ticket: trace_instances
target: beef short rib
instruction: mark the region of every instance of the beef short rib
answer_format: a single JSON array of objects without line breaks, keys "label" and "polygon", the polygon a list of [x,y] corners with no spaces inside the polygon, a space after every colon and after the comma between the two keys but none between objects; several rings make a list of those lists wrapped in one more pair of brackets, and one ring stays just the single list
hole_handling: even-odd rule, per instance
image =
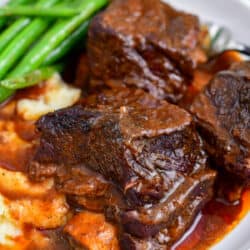
[{"label": "beef short rib", "polygon": [[[119,228],[122,248],[127,249],[123,245],[124,239],[130,239],[131,249],[140,249],[141,244],[145,246],[154,241],[157,250],[160,244],[162,249],[176,241],[188,228],[198,212],[211,197],[213,192],[212,188],[216,173],[206,167],[206,155],[202,149],[202,142],[194,127],[191,116],[185,111],[176,106],[163,101],[158,101],[139,90],[123,90],[119,98],[107,91],[97,96],[90,106],[80,105],[54,112],[43,117],[37,122],[37,127],[41,134],[40,145],[30,166],[30,175],[33,180],[40,180],[47,177],[54,177],[58,189],[68,195],[70,201],[82,205],[87,209],[105,213],[107,219],[117,224]],[[128,106],[122,106],[121,95],[123,100]],[[95,103],[98,99],[103,101]],[[136,101],[132,100],[137,96]]]},{"label": "beef short rib", "polygon": [[201,32],[198,18],[190,14],[178,11],[158,0],[115,0],[111,4],[105,11],[94,18],[89,28],[88,54],[93,81],[97,82],[100,81],[112,87],[120,87],[121,85],[132,86],[143,89],[147,91],[156,98],[161,99],[166,99],[171,102],[176,102],[182,98],[187,86],[192,78],[194,70],[199,62],[204,60],[205,56],[200,45],[203,33]]},{"label": "beef short rib", "polygon": [[250,62],[241,62],[233,65],[230,70],[220,72],[214,77],[199,96],[195,100],[191,107],[191,110],[197,118],[198,127],[206,142],[206,148],[209,153],[218,166],[223,167],[228,171],[239,177],[248,185],[250,184]]}]

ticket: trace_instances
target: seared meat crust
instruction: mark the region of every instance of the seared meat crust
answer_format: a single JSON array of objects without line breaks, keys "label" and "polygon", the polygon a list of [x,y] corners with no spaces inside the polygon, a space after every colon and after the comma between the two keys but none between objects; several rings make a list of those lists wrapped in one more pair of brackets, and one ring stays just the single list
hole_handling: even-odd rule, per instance
[{"label": "seared meat crust", "polygon": [[144,89],[156,98],[161,99],[166,99],[171,102],[176,102],[182,98],[187,86],[192,78],[194,70],[199,62],[205,59],[205,56],[201,49],[200,43],[202,35],[198,18],[190,14],[178,11],[158,0],[116,0],[102,13],[96,16],[91,23],[89,31],[88,51],[91,73],[94,81],[100,81],[112,87],[131,86]]},{"label": "seared meat crust", "polygon": [[229,172],[238,176],[248,185],[250,184],[250,62],[241,62],[233,65],[230,70],[221,72],[216,75],[206,87],[202,93],[198,96],[192,105],[191,111],[196,117],[199,129],[206,142],[206,148],[209,153],[218,166],[225,168]]},{"label": "seared meat crust", "polygon": [[[124,237],[128,234],[130,239],[142,239],[143,245],[152,240],[158,242],[163,247],[171,244],[183,234],[195,217],[198,212],[212,196],[212,188],[216,173],[206,167],[206,155],[203,150],[201,139],[195,130],[191,116],[186,111],[164,101],[159,101],[140,91],[134,90],[125,90],[124,94],[120,93],[120,96],[135,96],[131,93],[136,93],[141,97],[134,101],[130,98],[122,98],[128,106],[123,106],[120,98],[115,98],[107,91],[94,98],[90,97],[91,106],[80,105],[52,113],[45,116],[38,121],[37,127],[41,134],[40,144],[30,168],[30,176],[35,180],[40,180],[49,176],[55,176],[58,189],[68,194],[71,202],[78,203],[88,209],[105,213],[107,219],[118,224],[122,246]],[[101,98],[106,105],[94,102]],[[165,239],[159,242],[159,238]],[[128,91],[132,95],[127,95]],[[148,102],[148,106],[143,105]]]}]

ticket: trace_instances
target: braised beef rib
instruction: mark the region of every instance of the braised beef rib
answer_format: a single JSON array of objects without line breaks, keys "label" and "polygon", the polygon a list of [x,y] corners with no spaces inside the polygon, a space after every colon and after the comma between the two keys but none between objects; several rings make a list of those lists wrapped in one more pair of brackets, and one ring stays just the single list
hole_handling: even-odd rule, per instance
[{"label": "braised beef rib", "polygon": [[[141,97],[133,102],[131,98],[127,98],[128,106],[122,106],[121,99],[112,101],[113,105],[96,104],[92,103],[92,107],[80,105],[54,112],[43,117],[37,122],[37,127],[41,134],[40,144],[30,168],[30,175],[33,180],[40,180],[50,176],[54,177],[58,189],[69,195],[71,201],[76,202],[91,210],[104,212],[107,218],[117,224],[120,229],[121,245],[125,236],[129,235],[132,244],[138,241],[146,245],[152,240],[158,242],[163,248],[177,240],[184,233],[200,210],[212,195],[212,188],[216,173],[206,167],[206,155],[203,150],[201,139],[195,130],[191,116],[185,111],[176,106],[163,101],[159,101],[140,91],[134,90]],[[106,92],[101,96],[106,103],[112,103],[108,100],[112,95]],[[128,90],[123,96],[132,96],[133,90]]]},{"label": "braised beef rib", "polygon": [[196,116],[198,127],[206,142],[206,148],[209,153],[218,166],[225,168],[226,170],[235,175],[240,177],[247,185],[250,185],[250,62],[241,62],[233,65],[230,70],[219,72],[210,82],[199,96],[195,100],[191,107],[192,113]]},{"label": "braised beef rib", "polygon": [[88,53],[92,77],[95,82],[103,82],[112,87],[119,87],[123,85],[141,88],[147,91],[156,98],[161,99],[166,99],[171,102],[176,102],[181,99],[185,91],[193,76],[194,70],[199,62],[205,60],[205,55],[201,48],[202,33],[200,27],[199,21],[196,16],[175,10],[170,6],[158,0],[115,0],[105,11],[94,18],[90,26],[88,44]]}]

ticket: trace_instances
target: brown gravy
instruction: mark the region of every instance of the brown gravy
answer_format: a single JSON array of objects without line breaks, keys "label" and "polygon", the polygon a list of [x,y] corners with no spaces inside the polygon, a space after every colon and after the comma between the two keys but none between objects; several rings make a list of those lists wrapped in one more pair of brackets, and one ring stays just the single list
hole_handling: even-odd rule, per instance
[{"label": "brown gravy", "polygon": [[248,188],[243,194],[241,200],[237,205],[233,205],[225,204],[214,199],[207,204],[198,217],[195,225],[171,250],[203,250],[208,248],[217,242],[223,239],[224,236],[231,231],[250,210],[250,191]]},{"label": "brown gravy", "polygon": [[[226,233],[230,232],[250,210],[250,190],[245,190],[241,198],[241,201],[235,205],[225,204],[219,201],[215,198],[207,204],[200,214],[192,227],[176,245],[172,247],[172,250],[203,250],[221,240]],[[11,112],[7,115],[6,109],[8,105],[0,108],[0,121],[11,121],[14,125],[14,130],[23,144],[14,151],[15,145],[13,144],[5,145],[0,142],[0,166],[13,171],[25,171],[28,161],[32,157],[33,151],[31,144],[35,144],[36,138],[34,131],[34,123],[26,122],[16,117],[15,110],[10,108]],[[210,64],[209,68],[203,68],[197,71],[193,86],[190,87],[189,101],[202,89],[204,85],[212,76],[217,71],[228,67],[229,62],[238,61],[239,59],[236,54],[228,53],[222,59]],[[41,87],[36,87],[39,89],[33,88],[34,94],[30,89],[28,93],[32,96],[41,91]],[[27,147],[22,146],[27,144],[31,146]]]}]

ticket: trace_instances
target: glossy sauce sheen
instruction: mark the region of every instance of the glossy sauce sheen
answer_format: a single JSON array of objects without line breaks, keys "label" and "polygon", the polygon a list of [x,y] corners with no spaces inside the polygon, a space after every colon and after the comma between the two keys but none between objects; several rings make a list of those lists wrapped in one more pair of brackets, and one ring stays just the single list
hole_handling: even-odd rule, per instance
[{"label": "glossy sauce sheen", "polygon": [[[172,250],[203,250],[207,248],[223,238],[224,235],[234,228],[243,217],[247,214],[250,209],[250,190],[246,190],[243,194],[240,202],[235,205],[225,204],[222,202],[215,199],[209,202],[198,217],[195,226],[192,227],[176,245],[172,247]],[[14,171],[25,171],[28,163],[33,154],[33,147],[31,146],[24,149],[22,148],[16,151],[14,151],[9,147],[0,142],[0,165]],[[32,123],[23,121],[16,116],[15,110],[9,105],[2,108],[0,106],[0,121],[10,121],[15,123],[14,130],[21,139],[28,145],[37,140],[34,132],[34,124]],[[206,70],[199,70],[196,75],[196,83],[191,90],[193,95],[195,92],[199,91],[201,87],[211,76]],[[212,69],[216,72],[215,67],[218,67],[213,65]]]},{"label": "glossy sauce sheen", "polygon": [[199,220],[193,230],[188,232],[171,250],[202,250],[206,249],[222,239],[227,233],[231,231],[250,210],[250,190],[248,189],[243,193],[241,201],[236,205],[226,205],[219,201],[213,200],[206,205],[198,219]]},{"label": "glossy sauce sheen", "polygon": [[[207,204],[198,217],[197,220],[187,233],[173,246],[171,250],[203,250],[211,246],[222,239],[227,233],[231,231],[250,210],[250,189],[244,191],[240,201],[236,204],[225,204],[223,200],[218,200],[215,198]],[[190,88],[188,94],[181,105],[186,107],[191,102],[196,94],[199,93],[206,84],[213,76],[216,72],[227,69],[234,62],[242,61],[237,53],[232,52],[224,53],[224,54],[215,61],[211,61],[207,66],[196,71],[193,84]],[[225,181],[220,179],[219,179],[219,181]]]}]

